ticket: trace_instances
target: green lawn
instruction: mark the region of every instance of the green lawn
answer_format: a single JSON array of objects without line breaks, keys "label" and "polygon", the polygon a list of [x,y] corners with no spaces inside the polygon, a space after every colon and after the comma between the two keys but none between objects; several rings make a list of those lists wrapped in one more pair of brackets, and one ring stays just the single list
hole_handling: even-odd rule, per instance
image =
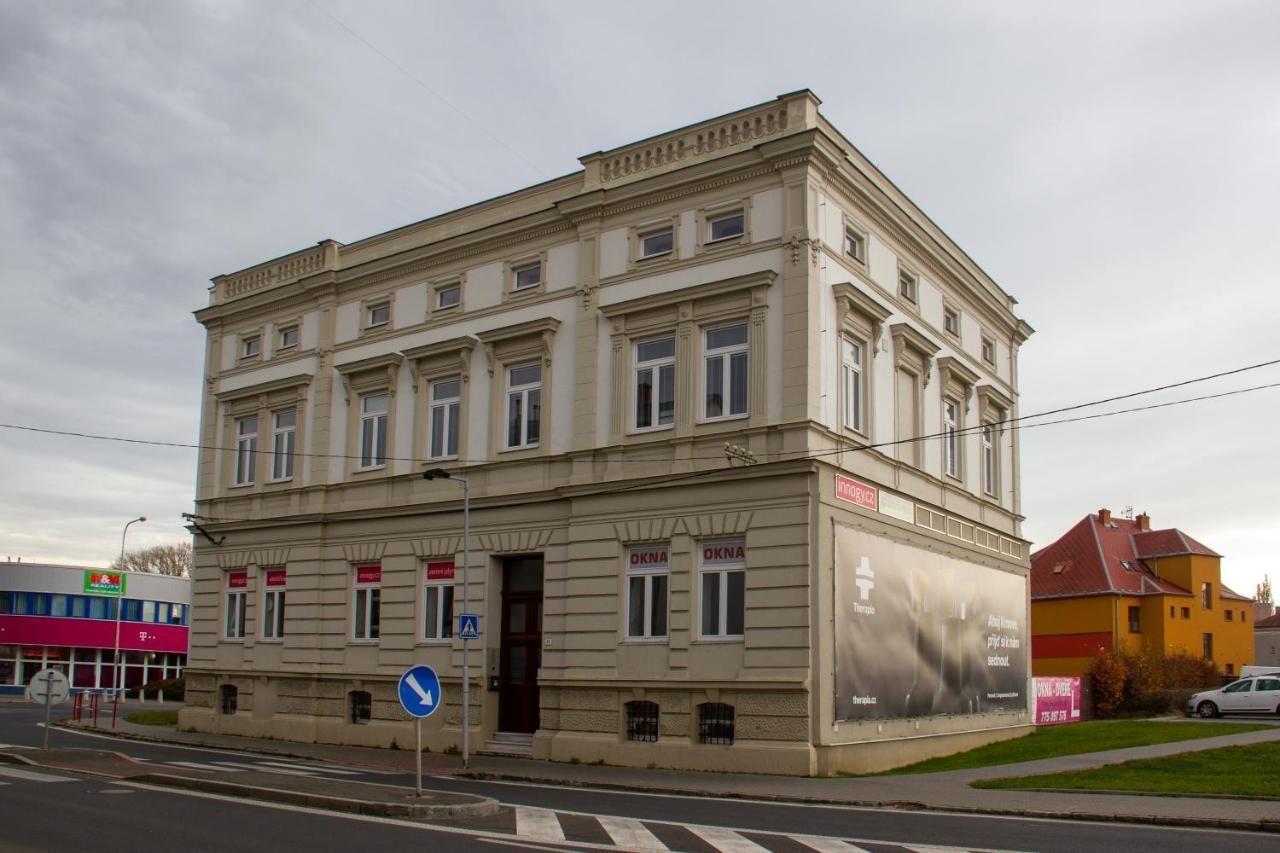
[{"label": "green lawn", "polygon": [[1033,734],[1012,740],[995,743],[962,753],[929,760],[893,770],[889,774],[916,774],[992,766],[1069,755],[1234,734],[1262,729],[1264,725],[1241,723],[1177,722],[1155,722],[1143,720],[1119,720],[1115,721],[1096,721],[1038,728]]},{"label": "green lawn", "polygon": [[974,787],[991,788],[1044,788],[1095,791],[1100,790],[1171,794],[1204,794],[1280,798],[1280,743],[1270,742],[1243,746],[1235,746],[1182,754],[1158,759],[1136,760],[1089,770],[975,782]]},{"label": "green lawn", "polygon": [[177,724],[178,711],[162,711],[137,711],[129,713],[124,719],[129,722],[141,725],[168,726]]}]

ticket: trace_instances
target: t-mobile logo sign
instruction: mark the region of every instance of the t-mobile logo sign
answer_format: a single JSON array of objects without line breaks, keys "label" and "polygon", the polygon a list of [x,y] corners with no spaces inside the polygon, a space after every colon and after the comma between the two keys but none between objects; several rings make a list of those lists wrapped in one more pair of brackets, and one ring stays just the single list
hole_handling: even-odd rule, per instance
[{"label": "t-mobile logo sign", "polygon": [[871,592],[875,586],[874,580],[875,575],[867,557],[863,556],[855,570],[855,577],[854,584],[859,589],[860,601],[853,602],[853,608],[855,612],[866,615],[872,615],[876,612],[874,605],[861,603],[869,601]]}]

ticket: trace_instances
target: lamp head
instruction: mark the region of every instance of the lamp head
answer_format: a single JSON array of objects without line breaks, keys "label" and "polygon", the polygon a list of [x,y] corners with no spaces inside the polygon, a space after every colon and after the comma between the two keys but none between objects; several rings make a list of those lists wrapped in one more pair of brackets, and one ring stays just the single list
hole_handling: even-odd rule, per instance
[{"label": "lamp head", "polygon": [[424,479],[428,480],[432,480],[438,477],[443,479],[447,479],[451,476],[449,472],[440,468],[434,468],[423,472]]}]

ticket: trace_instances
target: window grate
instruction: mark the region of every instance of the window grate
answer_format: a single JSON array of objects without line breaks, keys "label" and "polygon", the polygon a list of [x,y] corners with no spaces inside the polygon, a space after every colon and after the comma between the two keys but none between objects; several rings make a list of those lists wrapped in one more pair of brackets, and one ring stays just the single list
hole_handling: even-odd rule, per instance
[{"label": "window grate", "polygon": [[220,689],[220,699],[221,713],[229,715],[236,713],[238,702],[238,688],[233,685],[222,685]]},{"label": "window grate", "polygon": [[699,706],[699,742],[706,744],[722,744],[731,745],[734,741],[734,734],[735,712],[733,706],[722,703],[705,703]]},{"label": "window grate", "polygon": [[632,741],[653,742],[658,741],[659,719],[659,708],[656,703],[648,701],[631,701],[626,704],[626,723],[627,739]]},{"label": "window grate", "polygon": [[349,704],[349,718],[351,723],[356,724],[368,723],[371,719],[372,702],[370,693],[366,691],[352,691],[348,694]]}]

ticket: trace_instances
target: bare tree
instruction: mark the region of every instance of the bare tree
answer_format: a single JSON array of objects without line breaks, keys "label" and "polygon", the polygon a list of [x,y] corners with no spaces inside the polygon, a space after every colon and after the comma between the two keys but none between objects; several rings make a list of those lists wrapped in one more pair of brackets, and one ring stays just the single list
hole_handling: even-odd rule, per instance
[{"label": "bare tree", "polygon": [[125,552],[123,560],[115,559],[110,568],[139,572],[152,573],[184,577],[189,577],[192,563],[192,545],[188,542],[170,544],[163,544]]}]

